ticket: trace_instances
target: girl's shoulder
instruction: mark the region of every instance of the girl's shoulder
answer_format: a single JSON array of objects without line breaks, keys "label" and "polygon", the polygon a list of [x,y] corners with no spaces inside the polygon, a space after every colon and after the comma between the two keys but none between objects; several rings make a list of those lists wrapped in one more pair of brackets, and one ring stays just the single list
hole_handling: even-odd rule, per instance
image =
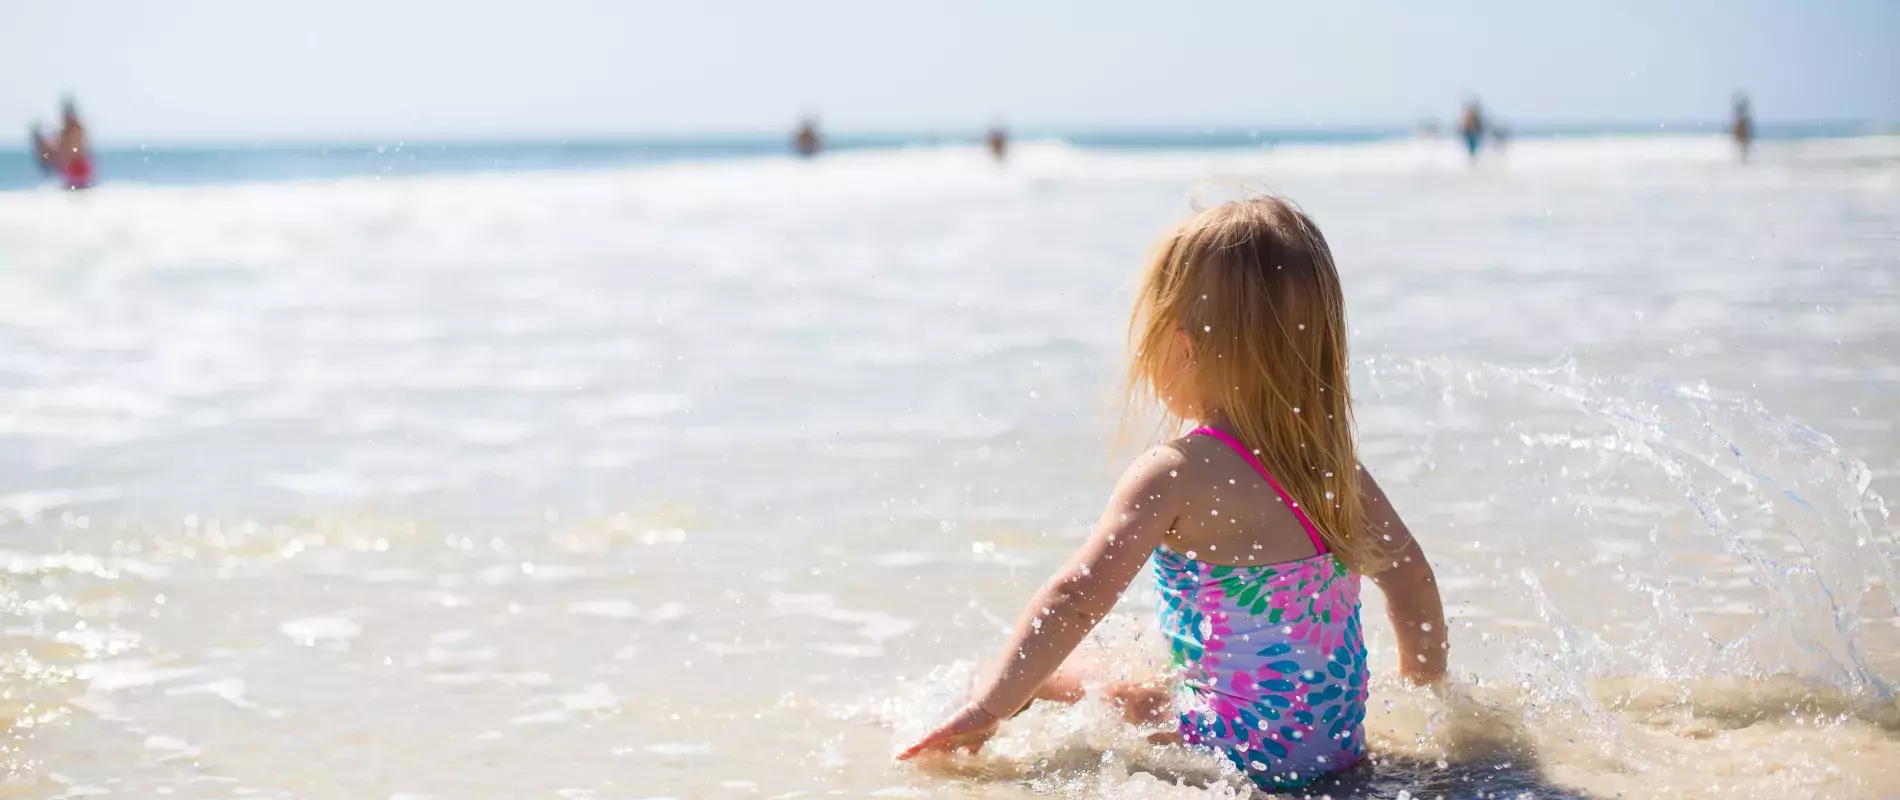
[{"label": "girl's shoulder", "polygon": [[1185,435],[1156,445],[1140,455],[1130,465],[1124,477],[1138,480],[1173,494],[1192,493],[1201,488],[1211,485],[1221,473],[1221,458],[1227,458],[1228,447],[1219,440],[1207,436]]},{"label": "girl's shoulder", "polygon": [[1205,477],[1211,466],[1224,463],[1224,459],[1233,457],[1234,452],[1231,446],[1214,436],[1190,433],[1164,443],[1156,449],[1165,448],[1179,457],[1179,468],[1192,470],[1196,477]]}]

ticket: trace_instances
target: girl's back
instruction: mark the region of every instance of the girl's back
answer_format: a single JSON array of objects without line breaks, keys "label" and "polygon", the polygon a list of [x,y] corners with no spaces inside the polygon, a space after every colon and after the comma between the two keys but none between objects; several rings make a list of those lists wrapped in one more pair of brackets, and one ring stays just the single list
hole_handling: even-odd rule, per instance
[{"label": "girl's back", "polygon": [[1209,563],[1242,566],[1288,562],[1313,556],[1320,550],[1274,485],[1269,483],[1251,457],[1227,443],[1233,434],[1219,430],[1205,435],[1198,431],[1171,443],[1185,455],[1185,468],[1178,470],[1188,509],[1163,539],[1171,549]]},{"label": "girl's back", "polygon": [[1188,743],[1214,747],[1263,787],[1291,787],[1352,765],[1362,757],[1367,677],[1364,643],[1359,624],[1359,578],[1334,557],[1313,524],[1231,432],[1205,426],[1173,444],[1186,456],[1179,477],[1190,500],[1163,543],[1156,546],[1153,561],[1159,599],[1157,621],[1170,646],[1181,737]]}]

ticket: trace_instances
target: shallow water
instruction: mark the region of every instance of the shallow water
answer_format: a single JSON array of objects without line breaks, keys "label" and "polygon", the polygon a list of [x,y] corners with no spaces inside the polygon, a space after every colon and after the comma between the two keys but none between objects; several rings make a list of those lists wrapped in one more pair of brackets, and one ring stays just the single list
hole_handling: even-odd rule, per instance
[{"label": "shallow water", "polygon": [[[1113,382],[1127,291],[1144,245],[1209,177],[1261,182],[1299,199],[1329,232],[1348,284],[1365,455],[1435,559],[1451,608],[1457,689],[1440,699],[1377,684],[1371,723],[1377,763],[1327,790],[1338,796],[1878,797],[1900,795],[1900,603],[1893,594],[1896,546],[1881,498],[1900,485],[1900,139],[1772,142],[1745,168],[1713,137],[1525,142],[1474,172],[1453,152],[1411,143],[1131,154],[1030,145],[1004,170],[966,149],[855,153],[807,164],[768,160],[557,174],[0,193],[0,701],[2,796],[349,797],[1234,796],[1239,784],[1202,756],[1148,745],[1094,705],[1033,709],[980,757],[913,770],[886,755],[948,707],[1033,588],[1083,535],[1115,474]],[[1139,595],[1083,653],[1108,672],[1140,672],[1149,656]],[[1390,637],[1368,592],[1375,669],[1390,669]]]}]

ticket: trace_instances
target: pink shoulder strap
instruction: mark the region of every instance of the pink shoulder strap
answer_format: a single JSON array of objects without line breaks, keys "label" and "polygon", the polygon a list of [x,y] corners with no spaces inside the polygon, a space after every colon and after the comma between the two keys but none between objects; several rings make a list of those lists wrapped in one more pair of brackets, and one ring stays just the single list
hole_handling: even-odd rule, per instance
[{"label": "pink shoulder strap", "polygon": [[1314,524],[1305,512],[1285,492],[1255,455],[1236,438],[1227,433],[1211,427],[1198,427],[1188,435],[1206,435],[1223,442],[1250,464],[1289,509],[1301,525],[1319,554],[1329,553],[1330,549],[1323,540]]}]

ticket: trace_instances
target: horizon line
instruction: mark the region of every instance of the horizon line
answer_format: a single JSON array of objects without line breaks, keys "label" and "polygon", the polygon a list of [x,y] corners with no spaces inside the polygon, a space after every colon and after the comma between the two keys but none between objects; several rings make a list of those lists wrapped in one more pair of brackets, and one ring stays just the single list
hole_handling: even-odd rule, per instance
[{"label": "horizon line", "polygon": [[[778,128],[723,128],[577,133],[537,132],[486,134],[341,134],[317,137],[271,134],[256,136],[167,136],[146,138],[100,137],[94,146],[107,148],[280,147],[550,144],[618,144],[648,142],[684,143],[715,141],[750,142],[784,138],[795,128],[789,125]],[[1408,122],[1290,123],[1136,123],[1069,125],[1059,124],[1001,125],[1014,137],[1081,135],[1259,135],[1313,133],[1400,135],[1418,132],[1427,117]],[[1502,120],[1513,135],[1666,132],[1674,130],[1727,130],[1728,120],[1582,119]],[[820,129],[828,139],[980,139],[992,125],[824,128]],[[1841,117],[1773,120],[1755,119],[1757,130],[1860,126],[1871,134],[1900,131],[1900,120]],[[1442,133],[1451,130],[1450,118],[1431,118]],[[0,147],[0,151],[28,150],[22,145]]]}]

